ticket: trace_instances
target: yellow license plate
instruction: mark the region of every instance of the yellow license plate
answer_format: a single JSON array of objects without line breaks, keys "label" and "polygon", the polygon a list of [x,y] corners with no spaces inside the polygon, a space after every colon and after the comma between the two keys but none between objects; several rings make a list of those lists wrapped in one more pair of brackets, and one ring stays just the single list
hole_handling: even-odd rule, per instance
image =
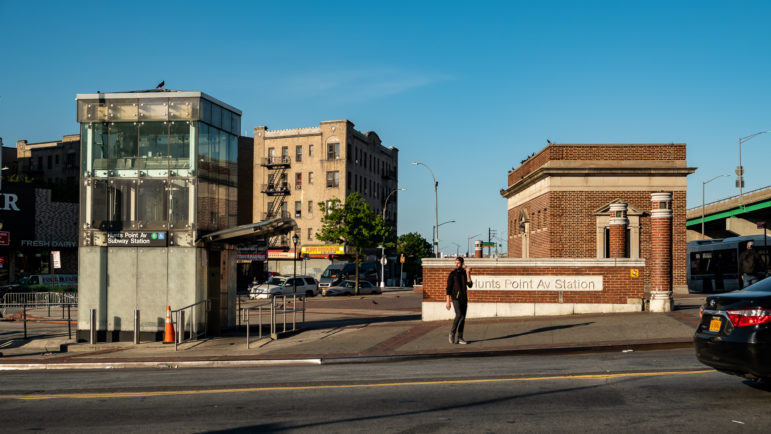
[{"label": "yellow license plate", "polygon": [[722,323],[721,318],[717,317],[713,317],[710,322],[709,329],[709,331],[715,332],[719,332],[721,328]]}]

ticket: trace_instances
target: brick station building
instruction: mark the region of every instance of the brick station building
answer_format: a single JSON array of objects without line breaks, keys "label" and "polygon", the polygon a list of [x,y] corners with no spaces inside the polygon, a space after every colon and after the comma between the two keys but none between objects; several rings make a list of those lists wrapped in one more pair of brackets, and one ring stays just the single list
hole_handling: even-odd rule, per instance
[{"label": "brick station building", "polygon": [[[685,216],[687,176],[696,170],[686,165],[686,144],[550,144],[508,173],[508,185],[500,193],[508,202],[508,258],[495,260],[470,258],[466,263],[473,268],[475,287],[469,291],[469,317],[510,316],[633,311],[643,310],[648,302],[651,311],[667,311],[671,308],[672,292],[687,292],[686,275],[686,237]],[[424,320],[452,317],[443,307],[446,278],[453,265],[452,260],[424,259]]]}]

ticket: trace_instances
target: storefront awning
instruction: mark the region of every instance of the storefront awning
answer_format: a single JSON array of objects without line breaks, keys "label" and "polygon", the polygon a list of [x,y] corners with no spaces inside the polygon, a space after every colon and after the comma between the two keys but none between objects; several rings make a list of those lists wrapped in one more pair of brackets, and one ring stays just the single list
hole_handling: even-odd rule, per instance
[{"label": "storefront awning", "polygon": [[235,243],[255,238],[261,238],[280,235],[288,233],[297,228],[293,219],[272,219],[222,230],[205,235],[198,240],[198,243],[202,243],[207,244],[219,242],[228,242]]}]

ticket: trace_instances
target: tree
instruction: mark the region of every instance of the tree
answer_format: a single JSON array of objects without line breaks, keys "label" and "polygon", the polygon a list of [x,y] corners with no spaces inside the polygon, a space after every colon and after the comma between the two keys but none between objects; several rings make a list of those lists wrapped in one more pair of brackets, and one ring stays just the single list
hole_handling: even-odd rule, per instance
[{"label": "tree", "polygon": [[345,202],[341,203],[339,199],[333,199],[326,203],[320,201],[319,206],[323,216],[321,220],[322,228],[316,234],[317,240],[338,243],[342,243],[350,246],[354,249],[356,269],[355,286],[355,294],[358,295],[359,285],[359,269],[361,261],[361,249],[376,247],[389,233],[380,216],[376,216],[367,202],[363,200],[359,193],[353,193],[346,198]]},{"label": "tree", "polygon": [[397,252],[405,256],[405,266],[408,280],[415,280],[422,275],[421,258],[431,257],[431,244],[418,233],[413,232],[399,236],[397,243]]}]

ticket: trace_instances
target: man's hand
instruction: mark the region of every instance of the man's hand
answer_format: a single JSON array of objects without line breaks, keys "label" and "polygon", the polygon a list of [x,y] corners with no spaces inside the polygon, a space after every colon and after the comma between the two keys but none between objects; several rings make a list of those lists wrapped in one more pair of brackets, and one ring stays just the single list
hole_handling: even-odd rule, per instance
[{"label": "man's hand", "polygon": [[450,310],[451,306],[451,298],[448,294],[446,297],[446,309],[449,310]]}]

